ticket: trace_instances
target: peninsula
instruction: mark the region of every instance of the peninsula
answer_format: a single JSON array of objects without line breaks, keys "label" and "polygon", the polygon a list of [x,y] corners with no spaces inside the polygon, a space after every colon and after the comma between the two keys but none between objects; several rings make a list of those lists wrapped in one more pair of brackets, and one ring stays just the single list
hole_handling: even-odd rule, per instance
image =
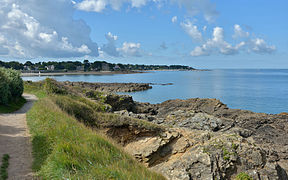
[{"label": "peninsula", "polygon": [[109,63],[105,61],[97,61],[91,62],[88,60],[84,60],[83,62],[77,61],[64,61],[58,62],[54,61],[33,63],[30,61],[26,61],[25,63],[21,63],[16,61],[6,62],[0,61],[0,67],[11,68],[16,70],[20,70],[22,72],[22,76],[38,76],[39,74],[48,76],[55,75],[66,75],[89,74],[124,74],[139,73],[143,73],[143,71],[164,70],[196,70],[195,68],[187,66],[181,65],[159,65],[129,64],[113,63]]}]

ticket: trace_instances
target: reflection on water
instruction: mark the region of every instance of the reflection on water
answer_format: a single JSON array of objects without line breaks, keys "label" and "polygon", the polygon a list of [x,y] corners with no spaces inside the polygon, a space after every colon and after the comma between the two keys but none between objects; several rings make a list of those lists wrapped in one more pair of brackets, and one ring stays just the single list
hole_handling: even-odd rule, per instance
[{"label": "reflection on water", "polygon": [[[75,81],[98,82],[126,82],[161,83],[173,83],[173,85],[165,86],[157,85],[153,85],[153,89],[141,92],[129,93],[125,93],[132,95],[136,101],[155,103],[159,103],[171,99],[185,99],[198,97],[203,98],[217,98],[232,108],[246,109],[258,112],[277,113],[288,111],[288,84],[288,70],[215,70],[211,71],[164,71],[136,74],[102,75],[78,75],[50,76],[59,81]],[[25,77],[24,80],[31,80],[36,81],[44,79],[46,77]]]}]

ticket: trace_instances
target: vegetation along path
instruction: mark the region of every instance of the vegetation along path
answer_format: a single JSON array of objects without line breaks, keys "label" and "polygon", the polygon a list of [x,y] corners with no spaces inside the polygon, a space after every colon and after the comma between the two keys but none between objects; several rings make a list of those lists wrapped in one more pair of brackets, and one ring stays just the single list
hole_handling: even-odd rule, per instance
[{"label": "vegetation along path", "polygon": [[32,168],[31,170],[32,162],[32,148],[31,143],[29,139],[29,132],[27,127],[26,118],[26,113],[32,106],[34,101],[37,100],[36,96],[27,94],[22,95],[28,102],[19,110],[13,113],[7,114],[0,114],[0,158],[5,154],[9,154],[10,158],[9,160],[8,175],[8,179],[32,179]]}]

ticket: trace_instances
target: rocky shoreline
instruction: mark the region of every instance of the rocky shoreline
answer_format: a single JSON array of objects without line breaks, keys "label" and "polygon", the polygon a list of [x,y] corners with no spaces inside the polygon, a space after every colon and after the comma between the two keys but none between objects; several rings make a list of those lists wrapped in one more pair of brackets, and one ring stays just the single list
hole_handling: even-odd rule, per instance
[{"label": "rocky shoreline", "polygon": [[287,113],[275,114],[256,113],[249,111],[237,109],[231,109],[217,99],[204,99],[196,98],[184,100],[169,100],[159,104],[140,103],[133,100],[131,96],[112,94],[121,91],[127,92],[151,89],[150,84],[92,83],[94,84],[81,82],[77,83],[65,82],[65,87],[75,87],[101,91],[105,97],[105,103],[111,106],[110,112],[123,116],[146,120],[147,121],[162,126],[163,130],[156,133],[143,129],[136,129],[132,126],[118,127],[111,127],[102,131],[107,135],[123,146],[123,148],[137,159],[148,167],[163,174],[168,179],[178,180],[195,179],[199,180],[222,179],[235,179],[238,174],[246,175],[256,180],[271,179],[287,180],[288,164],[288,117]]},{"label": "rocky shoreline", "polygon": [[[215,99],[197,99],[179,100],[170,100],[156,105],[145,103],[140,103],[134,102],[135,107],[128,110],[116,111],[115,113],[145,120],[168,127],[168,134],[164,135],[167,139],[160,136],[156,137],[142,137],[135,141],[124,146],[135,158],[144,163],[152,169],[162,173],[169,179],[230,179],[239,173],[244,172],[254,179],[288,179],[287,173],[288,169],[288,115],[270,115],[262,113],[257,113],[235,109],[229,109],[226,105]],[[127,102],[132,103],[133,101],[128,98]]]}]

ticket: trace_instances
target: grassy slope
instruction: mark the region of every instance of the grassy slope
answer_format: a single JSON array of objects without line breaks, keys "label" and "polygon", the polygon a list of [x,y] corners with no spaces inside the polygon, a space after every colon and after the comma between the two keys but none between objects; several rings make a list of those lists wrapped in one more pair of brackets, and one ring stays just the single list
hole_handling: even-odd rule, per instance
[{"label": "grassy slope", "polygon": [[160,175],[152,172],[140,164],[127,154],[119,147],[103,136],[85,126],[74,118],[63,112],[49,97],[45,98],[41,98],[46,96],[45,92],[36,87],[30,88],[26,86],[25,92],[34,93],[42,99],[40,99],[27,114],[28,125],[32,136],[34,162],[33,165],[33,170],[37,172],[41,178],[46,179],[132,179],[165,179]]},{"label": "grassy slope", "polygon": [[27,93],[36,95],[39,98],[43,98],[47,96],[46,92],[45,91],[42,87],[42,84],[40,82],[36,82],[32,83],[24,82],[24,92]]},{"label": "grassy slope", "polygon": [[26,102],[26,101],[23,97],[19,97],[21,98],[18,98],[14,100],[7,105],[0,105],[0,113],[9,113],[19,110]]},{"label": "grassy slope", "polygon": [[51,97],[52,101],[62,109],[62,110],[75,117],[81,122],[82,122],[88,126],[93,127],[97,127],[101,128],[110,127],[133,126],[141,129],[145,129],[147,130],[160,132],[162,129],[162,127],[153,123],[143,120],[122,116],[116,114],[110,113],[105,113],[103,106],[91,101],[87,98],[83,98],[79,99],[79,97],[67,96],[60,95]]}]

